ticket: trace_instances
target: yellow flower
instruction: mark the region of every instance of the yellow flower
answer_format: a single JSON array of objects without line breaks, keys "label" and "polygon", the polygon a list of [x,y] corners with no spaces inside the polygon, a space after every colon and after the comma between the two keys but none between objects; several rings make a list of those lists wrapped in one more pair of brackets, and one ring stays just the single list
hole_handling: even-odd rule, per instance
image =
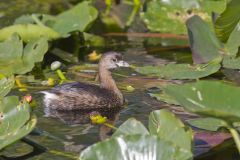
[{"label": "yellow flower", "polygon": [[90,114],[90,119],[92,123],[97,124],[102,124],[106,122],[107,118],[108,117],[104,117],[99,114],[92,114],[91,116]]},{"label": "yellow flower", "polygon": [[127,91],[132,92],[136,89],[130,85],[129,85],[127,86],[126,87]]},{"label": "yellow flower", "polygon": [[101,58],[102,54],[99,54],[95,51],[94,51],[88,55],[88,60],[93,62],[99,60]]}]

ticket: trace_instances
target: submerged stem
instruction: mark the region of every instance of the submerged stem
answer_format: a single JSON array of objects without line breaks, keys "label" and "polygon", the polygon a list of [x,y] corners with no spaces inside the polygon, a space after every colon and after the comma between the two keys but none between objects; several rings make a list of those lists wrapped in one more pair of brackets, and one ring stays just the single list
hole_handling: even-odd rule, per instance
[{"label": "submerged stem", "polygon": [[55,150],[48,150],[48,152],[55,155],[67,157],[73,159],[77,159],[78,157],[74,155],[67,153]]},{"label": "submerged stem", "polygon": [[237,148],[240,154],[240,138],[238,133],[237,130],[231,127],[228,128],[230,132],[231,133],[234,140]]}]

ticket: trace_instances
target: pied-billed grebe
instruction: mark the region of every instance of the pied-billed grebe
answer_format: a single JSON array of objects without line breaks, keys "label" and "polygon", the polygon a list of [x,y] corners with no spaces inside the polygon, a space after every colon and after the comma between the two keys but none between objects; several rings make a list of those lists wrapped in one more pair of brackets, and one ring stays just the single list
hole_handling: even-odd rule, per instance
[{"label": "pied-billed grebe", "polygon": [[120,107],[124,104],[124,99],[122,94],[118,88],[117,88],[116,84],[111,75],[111,70],[120,67],[129,67],[128,63],[122,60],[122,55],[118,53],[114,52],[110,52],[103,54],[99,62],[99,74],[100,86],[89,84],[79,82],[67,83],[55,87],[48,91],[41,91],[45,94],[44,99],[45,109],[68,110],[68,111],[75,110],[107,110]]}]

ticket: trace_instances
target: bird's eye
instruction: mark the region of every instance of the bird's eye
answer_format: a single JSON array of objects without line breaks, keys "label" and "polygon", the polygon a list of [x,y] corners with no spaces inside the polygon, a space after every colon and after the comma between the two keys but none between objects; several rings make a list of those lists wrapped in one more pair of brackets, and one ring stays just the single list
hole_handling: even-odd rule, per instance
[{"label": "bird's eye", "polygon": [[117,62],[117,59],[113,59],[113,62]]}]

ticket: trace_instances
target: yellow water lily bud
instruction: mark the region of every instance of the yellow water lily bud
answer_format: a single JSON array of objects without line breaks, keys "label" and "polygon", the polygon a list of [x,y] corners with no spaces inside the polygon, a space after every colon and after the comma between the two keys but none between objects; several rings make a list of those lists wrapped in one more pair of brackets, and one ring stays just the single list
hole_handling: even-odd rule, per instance
[{"label": "yellow water lily bud", "polygon": [[129,85],[127,86],[126,87],[127,91],[132,92],[136,89],[130,85]]},{"label": "yellow water lily bud", "polygon": [[95,51],[94,51],[88,55],[88,60],[93,62],[99,60],[101,58],[102,54],[99,54]]},{"label": "yellow water lily bud", "polygon": [[48,78],[47,83],[48,86],[53,86],[55,83],[53,78]]},{"label": "yellow water lily bud", "polygon": [[102,124],[106,122],[107,118],[108,117],[104,117],[99,114],[95,115],[90,115],[90,119],[92,123],[97,124]]}]

